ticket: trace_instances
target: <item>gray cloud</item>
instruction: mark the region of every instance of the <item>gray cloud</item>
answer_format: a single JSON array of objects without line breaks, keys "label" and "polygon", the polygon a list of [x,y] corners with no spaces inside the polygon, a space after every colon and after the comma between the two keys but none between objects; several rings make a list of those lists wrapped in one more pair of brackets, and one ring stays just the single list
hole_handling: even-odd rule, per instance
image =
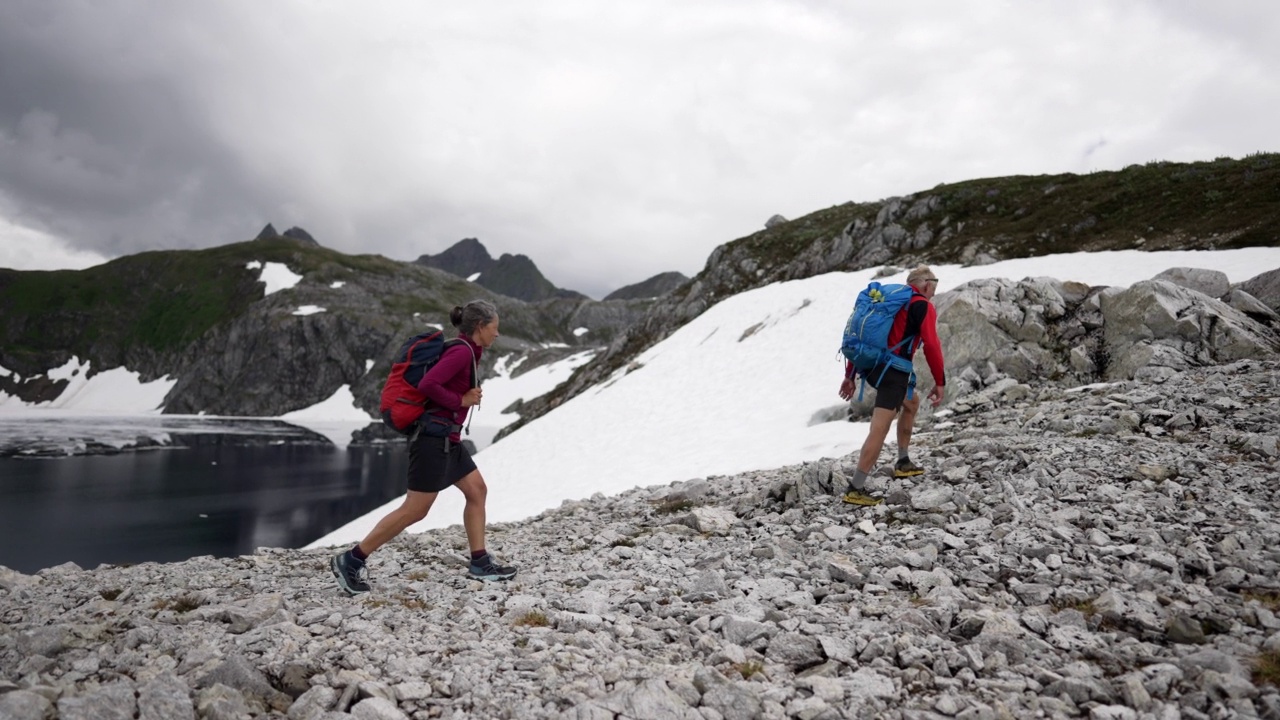
[{"label": "gray cloud", "polygon": [[714,246],[754,231],[774,212],[791,217],[848,200],[867,201],[973,177],[1111,169],[1155,159],[1194,160],[1268,150],[1278,103],[1275,13],[1261,0],[1222,8],[1183,3],[957,4],[938,0],[869,8],[835,2],[657,2],[620,6],[569,0],[475,5],[412,1],[324,6],[297,0],[178,3],[144,0],[94,4],[57,0],[11,0],[0,7],[0,218],[108,255],[165,247],[202,247],[251,238],[263,223],[304,226],[330,248],[407,259],[442,250],[462,237],[478,237],[493,251],[529,254],[555,283],[597,295],[664,270],[698,271]]}]

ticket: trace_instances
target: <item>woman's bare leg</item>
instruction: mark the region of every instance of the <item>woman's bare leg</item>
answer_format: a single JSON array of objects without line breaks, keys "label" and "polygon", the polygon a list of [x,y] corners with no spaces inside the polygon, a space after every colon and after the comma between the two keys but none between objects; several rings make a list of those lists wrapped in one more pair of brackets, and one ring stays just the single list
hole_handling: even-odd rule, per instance
[{"label": "woman's bare leg", "polygon": [[465,504],[463,515],[463,522],[471,552],[486,549],[485,540],[487,486],[478,469],[471,472],[454,485],[464,494]]},{"label": "woman's bare leg", "polygon": [[367,556],[411,526],[425,517],[439,494],[414,491],[408,491],[401,506],[384,517],[359,544],[359,550]]}]

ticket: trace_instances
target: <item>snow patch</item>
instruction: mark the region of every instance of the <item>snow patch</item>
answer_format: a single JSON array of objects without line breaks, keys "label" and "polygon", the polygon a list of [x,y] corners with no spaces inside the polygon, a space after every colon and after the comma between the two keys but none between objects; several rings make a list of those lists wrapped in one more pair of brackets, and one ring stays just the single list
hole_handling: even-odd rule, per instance
[{"label": "snow patch", "polygon": [[62,380],[70,380],[80,373],[89,369],[89,362],[85,361],[83,364],[79,361],[78,356],[74,356],[61,366],[47,371],[48,378],[55,381]]},{"label": "snow patch", "polygon": [[292,313],[293,315],[302,316],[310,315],[318,313],[325,312],[325,308],[314,305],[303,305],[298,308]]},{"label": "snow patch", "polygon": [[370,371],[374,367],[375,361],[371,359],[368,359],[365,361],[366,373]]},{"label": "snow patch", "polygon": [[345,281],[334,281],[330,286],[330,288],[335,289],[341,288],[346,284]]},{"label": "snow patch", "polygon": [[471,282],[475,282],[482,274],[478,272],[467,277],[467,281]]},{"label": "snow patch", "polygon": [[142,382],[139,373],[122,368],[115,368],[101,372],[89,377],[90,363],[74,357],[63,365],[47,372],[50,379],[67,381],[68,385],[55,400],[39,403],[27,403],[0,390],[0,415],[28,415],[41,418],[47,414],[121,415],[146,415],[160,413],[165,397],[178,381],[166,376],[150,382]]},{"label": "snow patch", "polygon": [[585,327],[579,327],[574,330],[573,333],[576,337],[580,337],[584,335],[589,332],[589,329]]},{"label": "snow patch", "polygon": [[349,385],[343,385],[329,398],[312,406],[281,415],[279,419],[308,429],[323,435],[339,448],[345,448],[350,444],[352,433],[364,427],[375,419],[357,406]]},{"label": "snow patch", "polygon": [[327,399],[309,407],[281,415],[279,419],[288,421],[303,420],[338,421],[363,421],[368,422],[374,420],[371,416],[357,406],[349,385],[343,385]]},{"label": "snow patch", "polygon": [[293,288],[302,280],[302,276],[292,272],[284,263],[268,262],[264,264],[258,261],[254,261],[245,266],[249,269],[261,268],[259,280],[265,284],[264,297],[282,290]]}]

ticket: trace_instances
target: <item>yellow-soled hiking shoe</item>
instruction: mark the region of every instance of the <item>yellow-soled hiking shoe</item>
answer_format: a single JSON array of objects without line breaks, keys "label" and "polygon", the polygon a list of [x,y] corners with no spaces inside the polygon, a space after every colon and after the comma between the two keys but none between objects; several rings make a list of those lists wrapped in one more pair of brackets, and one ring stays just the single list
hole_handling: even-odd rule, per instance
[{"label": "yellow-soled hiking shoe", "polygon": [[875,506],[883,503],[883,498],[868,491],[851,490],[843,495],[842,500],[843,503],[861,506]]},{"label": "yellow-soled hiking shoe", "polygon": [[895,465],[893,474],[895,478],[902,478],[918,476],[924,474],[925,470],[921,466],[917,465],[908,458],[902,458]]}]

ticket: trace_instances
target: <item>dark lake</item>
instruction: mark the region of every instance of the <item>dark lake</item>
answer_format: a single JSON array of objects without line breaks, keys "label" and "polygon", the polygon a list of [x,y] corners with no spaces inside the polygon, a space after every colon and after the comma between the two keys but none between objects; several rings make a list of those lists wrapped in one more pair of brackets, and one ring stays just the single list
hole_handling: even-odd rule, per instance
[{"label": "dark lake", "polygon": [[401,443],[340,448],[315,439],[264,439],[242,434],[197,434],[178,436],[171,447],[107,454],[31,459],[0,457],[0,564],[27,574],[70,561],[88,569],[103,564],[176,561],[202,555],[229,556],[251,553],[256,547],[300,547],[402,494],[408,458]]}]

